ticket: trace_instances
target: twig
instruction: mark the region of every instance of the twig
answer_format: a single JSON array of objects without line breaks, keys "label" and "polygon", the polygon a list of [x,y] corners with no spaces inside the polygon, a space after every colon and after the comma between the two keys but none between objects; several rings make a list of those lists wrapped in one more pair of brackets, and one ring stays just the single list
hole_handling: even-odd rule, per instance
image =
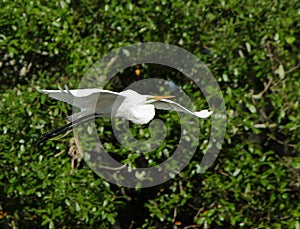
[{"label": "twig", "polygon": [[300,67],[300,63],[298,64],[294,67],[286,71],[285,74],[286,75]]},{"label": "twig", "polygon": [[273,80],[272,79],[271,77],[269,81],[267,84],[266,86],[265,84],[265,87],[261,92],[257,94],[253,94],[252,97],[252,98],[256,99],[260,99],[265,92],[269,89],[271,85]]}]

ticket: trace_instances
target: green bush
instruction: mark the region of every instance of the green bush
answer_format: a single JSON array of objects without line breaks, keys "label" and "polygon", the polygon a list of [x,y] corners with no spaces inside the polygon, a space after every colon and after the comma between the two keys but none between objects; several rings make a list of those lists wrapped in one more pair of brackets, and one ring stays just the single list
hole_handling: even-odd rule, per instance
[{"label": "green bush", "polygon": [[[300,78],[299,73],[300,63],[299,44],[300,30],[300,5],[299,1],[201,1],[126,1],[122,3],[117,1],[22,1],[0,2],[0,88],[1,92],[0,109],[1,114],[0,127],[2,133],[0,137],[0,228],[113,228],[233,228],[300,228],[300,201],[300,119],[299,112]],[[220,154],[213,167],[203,174],[199,173],[199,165],[206,138],[209,133],[210,121],[203,122],[201,141],[196,154],[186,168],[172,180],[155,187],[144,189],[128,189],[111,184],[99,177],[83,162],[72,174],[71,159],[66,153],[72,149],[71,136],[49,141],[39,146],[34,145],[41,133],[65,125],[65,117],[71,113],[71,107],[53,100],[37,91],[42,88],[54,89],[59,85],[67,84],[71,88],[76,88],[81,78],[93,63],[109,52],[125,45],[149,41],[163,42],[180,46],[198,56],[209,68],[218,82],[224,96],[228,116],[226,138]],[[205,100],[195,90],[194,85],[179,74],[167,68],[149,66],[139,66],[142,72],[140,76],[135,75],[135,66],[119,74],[115,84],[111,82],[109,89],[120,90],[135,80],[156,76],[172,80],[182,86],[200,108],[205,107]],[[140,160],[137,155],[114,143],[109,120],[99,120],[104,130],[103,139],[109,152],[122,161],[139,167]],[[152,155],[146,156],[146,162],[162,160],[174,151],[177,139],[171,137]],[[175,137],[180,132],[175,113],[162,111],[159,116],[165,119]],[[141,133],[147,134],[147,130],[133,125],[131,132],[137,136]]]}]

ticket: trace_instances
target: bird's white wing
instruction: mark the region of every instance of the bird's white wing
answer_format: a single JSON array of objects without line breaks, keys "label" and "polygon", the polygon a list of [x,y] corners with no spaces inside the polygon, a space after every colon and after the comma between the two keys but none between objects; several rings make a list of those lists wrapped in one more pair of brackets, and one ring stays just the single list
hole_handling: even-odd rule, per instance
[{"label": "bird's white wing", "polygon": [[113,101],[119,96],[123,97],[120,93],[107,90],[98,89],[94,88],[88,89],[82,89],[70,90],[67,88],[64,90],[60,88],[58,89],[60,90],[42,90],[40,91],[44,93],[55,99],[65,102],[79,108],[88,108],[95,107],[96,102],[98,108],[99,103],[103,103],[104,104],[109,103],[113,103]]},{"label": "bird's white wing", "polygon": [[196,116],[200,118],[206,118],[210,116],[213,112],[208,110],[203,110],[195,112],[193,112],[181,105],[173,101],[166,99],[162,99],[160,100],[149,100],[149,104],[150,103],[154,105],[156,109],[168,110],[172,110],[180,112],[188,113],[192,115]]}]

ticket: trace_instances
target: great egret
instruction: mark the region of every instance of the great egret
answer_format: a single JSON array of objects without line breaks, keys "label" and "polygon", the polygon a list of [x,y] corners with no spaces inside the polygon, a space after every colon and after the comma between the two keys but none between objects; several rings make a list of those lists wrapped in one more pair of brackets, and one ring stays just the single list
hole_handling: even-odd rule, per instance
[{"label": "great egret", "polygon": [[80,112],[73,114],[67,118],[72,122],[63,127],[42,135],[36,144],[43,142],[58,135],[66,132],[74,127],[95,117],[122,117],[136,124],[146,124],[155,117],[155,109],[170,110],[174,110],[180,112],[185,112],[200,118],[207,118],[214,112],[207,110],[203,110],[196,112],[191,111],[179,104],[169,99],[174,98],[174,96],[160,96],[142,95],[132,90],[127,90],[120,92],[116,92],[94,88],[70,90],[65,86],[65,91],[59,87],[59,90],[40,90],[44,93],[55,99],[68,103],[75,107],[79,108]]}]

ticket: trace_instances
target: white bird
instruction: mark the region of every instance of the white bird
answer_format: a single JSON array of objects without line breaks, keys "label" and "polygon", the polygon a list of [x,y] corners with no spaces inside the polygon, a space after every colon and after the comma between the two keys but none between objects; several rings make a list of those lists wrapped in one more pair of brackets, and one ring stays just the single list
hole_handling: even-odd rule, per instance
[{"label": "white bird", "polygon": [[96,117],[119,117],[127,119],[136,124],[145,124],[151,121],[155,115],[155,109],[170,110],[174,110],[180,112],[185,112],[200,118],[207,118],[214,112],[207,110],[203,110],[196,112],[191,111],[179,104],[169,99],[174,98],[174,96],[162,96],[142,95],[132,90],[127,90],[120,92],[116,92],[94,88],[88,89],[83,89],[69,90],[66,86],[64,90],[60,88],[57,90],[40,90],[44,93],[55,99],[65,102],[80,109],[80,111],[67,118],[72,122],[63,127],[45,134],[41,136],[41,137],[36,144],[38,144],[65,132],[69,130],[76,125]]}]

